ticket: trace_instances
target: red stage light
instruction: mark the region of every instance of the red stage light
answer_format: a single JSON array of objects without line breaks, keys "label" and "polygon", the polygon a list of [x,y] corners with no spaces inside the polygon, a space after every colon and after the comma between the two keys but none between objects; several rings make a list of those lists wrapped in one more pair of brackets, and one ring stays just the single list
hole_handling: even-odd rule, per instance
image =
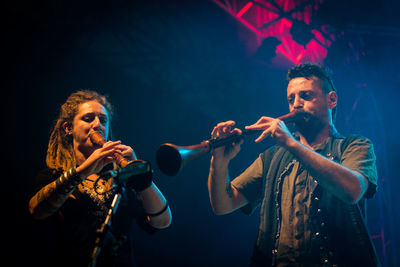
[{"label": "red stage light", "polygon": [[[284,56],[293,63],[298,64],[306,61],[323,63],[327,55],[327,50],[335,40],[335,35],[329,32],[329,25],[316,25],[312,23],[312,17],[318,10],[319,4],[319,0],[310,1],[308,0],[259,0],[255,1],[233,0],[214,0],[215,3],[229,13],[243,25],[254,33],[257,38],[249,38],[248,42],[253,42],[253,44],[249,44],[250,53],[255,54],[265,38],[272,37],[277,39],[282,43],[277,46],[275,50],[277,58]],[[271,60],[276,65],[280,65],[286,68],[287,61],[268,59],[264,60]],[[305,36],[307,38],[300,38]]]}]

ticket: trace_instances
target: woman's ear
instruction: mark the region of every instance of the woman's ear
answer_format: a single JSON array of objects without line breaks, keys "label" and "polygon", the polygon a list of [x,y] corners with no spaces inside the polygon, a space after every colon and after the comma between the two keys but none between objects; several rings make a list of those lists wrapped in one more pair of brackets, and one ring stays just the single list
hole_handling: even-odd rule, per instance
[{"label": "woman's ear", "polygon": [[330,91],[332,92],[329,92],[327,96],[328,98],[328,106],[330,109],[334,109],[332,108],[336,107],[337,103],[337,95],[335,91]]},{"label": "woman's ear", "polygon": [[67,122],[64,122],[63,124],[63,128],[67,135],[71,135],[72,133],[72,127],[71,123]]}]

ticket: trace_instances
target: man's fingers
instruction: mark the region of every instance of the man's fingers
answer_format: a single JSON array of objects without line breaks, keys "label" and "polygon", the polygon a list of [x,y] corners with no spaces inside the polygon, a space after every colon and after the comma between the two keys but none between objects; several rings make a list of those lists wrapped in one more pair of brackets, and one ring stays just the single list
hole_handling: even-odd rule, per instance
[{"label": "man's fingers", "polygon": [[271,135],[271,133],[270,129],[266,130],[254,141],[257,143],[261,142],[263,139]]},{"label": "man's fingers", "polygon": [[265,123],[261,124],[254,124],[249,126],[245,126],[245,129],[248,130],[264,130],[269,127],[270,127],[270,123]]},{"label": "man's fingers", "polygon": [[235,121],[229,120],[231,121],[222,122],[218,123],[216,127],[230,127],[235,125]]},{"label": "man's fingers", "polygon": [[231,131],[232,134],[236,134],[241,135],[242,133],[242,131],[240,129],[236,128]]},{"label": "man's fingers", "polygon": [[231,127],[235,125],[235,122],[233,121],[225,121],[227,122],[222,122],[217,124],[213,129],[211,135],[212,138],[216,138],[222,136],[224,136],[230,133],[231,131]]}]

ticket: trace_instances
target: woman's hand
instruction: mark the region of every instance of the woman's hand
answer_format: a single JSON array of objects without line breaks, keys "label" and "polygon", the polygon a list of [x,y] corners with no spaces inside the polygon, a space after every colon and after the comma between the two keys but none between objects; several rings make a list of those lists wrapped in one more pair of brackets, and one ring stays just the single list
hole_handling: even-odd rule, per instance
[{"label": "woman's hand", "polygon": [[[84,179],[90,175],[100,172],[103,168],[105,166],[113,161],[115,159],[111,156],[119,150],[118,146],[122,146],[120,141],[107,141],[102,147],[97,149],[80,165],[76,169],[77,174],[81,176]],[[125,148],[121,150],[128,154],[130,152]],[[132,154],[133,149],[130,153]]]},{"label": "woman's hand", "polygon": [[127,159],[130,160],[136,160],[137,158],[137,157],[132,147],[125,145],[121,144],[116,146],[117,150],[117,152]]}]

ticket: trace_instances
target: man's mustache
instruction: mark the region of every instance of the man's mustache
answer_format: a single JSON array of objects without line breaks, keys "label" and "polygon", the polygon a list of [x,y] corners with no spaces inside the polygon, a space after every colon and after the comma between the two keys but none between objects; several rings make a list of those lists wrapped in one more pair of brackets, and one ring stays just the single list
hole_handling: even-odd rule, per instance
[{"label": "man's mustache", "polygon": [[297,113],[296,117],[296,122],[307,122],[314,117],[311,113],[303,110],[299,110],[295,112]]}]

